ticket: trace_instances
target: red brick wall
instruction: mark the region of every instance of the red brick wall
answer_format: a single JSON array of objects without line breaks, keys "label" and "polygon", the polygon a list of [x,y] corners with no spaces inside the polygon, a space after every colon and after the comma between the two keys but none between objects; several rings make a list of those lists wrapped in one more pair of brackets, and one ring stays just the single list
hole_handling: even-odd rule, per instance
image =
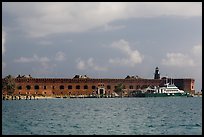
[{"label": "red brick wall", "polygon": [[[92,79],[80,78],[72,79],[52,78],[17,78],[15,79],[16,83],[16,87],[15,94],[36,94],[41,95],[39,94],[46,95],[74,95],[78,95],[82,94],[83,95],[87,95],[92,94],[94,90],[93,91],[92,86],[94,86],[98,87],[99,82],[100,83],[104,83],[104,86],[106,90],[106,94],[111,94],[119,83],[123,83],[127,92],[131,91],[131,90],[140,88],[145,87],[152,85],[157,86],[165,82],[165,79]],[[194,80],[192,79],[174,79],[174,84],[180,89],[193,93],[195,92],[194,88]],[[30,90],[27,90],[26,87],[28,85],[32,86]],[[34,89],[35,84],[39,86],[39,89]],[[70,86],[71,84],[72,88],[73,89],[68,89],[69,84]],[[76,89],[77,84],[78,86],[79,84],[80,88],[81,89]],[[86,86],[87,84],[88,88],[89,89],[84,89],[85,84]],[[21,90],[18,89],[18,86],[22,86]],[[112,89],[107,89],[108,84],[111,88]],[[60,89],[60,86],[64,86],[64,89]],[[46,89],[44,89],[44,86],[46,86]],[[130,89],[130,87],[133,87],[133,89]]]}]

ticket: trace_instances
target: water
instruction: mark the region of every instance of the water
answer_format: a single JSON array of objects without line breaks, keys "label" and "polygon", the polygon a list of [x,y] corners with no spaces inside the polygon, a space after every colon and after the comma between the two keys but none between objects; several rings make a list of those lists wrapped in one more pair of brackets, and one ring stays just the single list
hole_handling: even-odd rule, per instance
[{"label": "water", "polygon": [[30,134],[39,135],[84,135],[163,135],[202,135],[202,97],[195,97],[191,98],[183,97],[177,97],[161,98],[97,98],[53,99],[31,100],[2,100],[2,134],[5,135],[11,134],[20,135],[32,135]]}]

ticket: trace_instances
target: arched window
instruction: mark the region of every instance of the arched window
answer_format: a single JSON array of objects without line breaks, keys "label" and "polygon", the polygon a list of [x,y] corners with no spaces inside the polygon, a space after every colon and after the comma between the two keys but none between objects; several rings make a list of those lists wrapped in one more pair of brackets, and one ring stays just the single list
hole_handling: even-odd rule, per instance
[{"label": "arched window", "polygon": [[22,88],[22,86],[18,86],[18,89],[21,90]]},{"label": "arched window", "polygon": [[80,85],[78,85],[77,84],[76,89],[80,89]]},{"label": "arched window", "polygon": [[72,89],[72,85],[70,85],[69,84],[68,89]]},{"label": "arched window", "polygon": [[39,85],[35,85],[34,88],[34,89],[38,90],[39,89]]},{"label": "arched window", "polygon": [[30,90],[31,88],[30,84],[29,86],[28,84],[26,87],[27,90]]},{"label": "arched window", "polygon": [[60,90],[64,89],[64,86],[62,84],[60,87]]},{"label": "arched window", "polygon": [[130,84],[129,89],[133,89],[133,85],[131,85]]},{"label": "arched window", "polygon": [[107,89],[111,89],[111,86],[109,85],[107,85]]},{"label": "arched window", "polygon": [[88,86],[86,85],[85,84],[84,89],[88,89]]},{"label": "arched window", "polygon": [[93,84],[92,89],[96,89],[96,85],[95,87]]}]

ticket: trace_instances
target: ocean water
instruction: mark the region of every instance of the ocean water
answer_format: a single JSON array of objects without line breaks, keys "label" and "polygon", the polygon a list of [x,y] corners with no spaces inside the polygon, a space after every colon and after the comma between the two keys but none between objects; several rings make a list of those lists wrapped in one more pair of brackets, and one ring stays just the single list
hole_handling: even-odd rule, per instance
[{"label": "ocean water", "polygon": [[156,98],[84,98],[62,99],[52,99],[30,100],[2,100],[2,135],[8,135],[12,134],[17,135],[202,135],[202,97],[168,97],[166,98],[158,97]]}]

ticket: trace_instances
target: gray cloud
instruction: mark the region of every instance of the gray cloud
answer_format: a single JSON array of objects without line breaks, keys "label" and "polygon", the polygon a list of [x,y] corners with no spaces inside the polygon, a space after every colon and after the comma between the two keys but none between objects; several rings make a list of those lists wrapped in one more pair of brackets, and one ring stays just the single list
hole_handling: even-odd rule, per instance
[{"label": "gray cloud", "polygon": [[[6,34],[3,27],[1,28],[3,28],[2,31],[2,55],[4,55],[6,50],[5,49],[6,35]],[[2,61],[2,72],[3,72],[6,66],[6,63]]]},{"label": "gray cloud", "polygon": [[2,53],[4,56],[5,52],[5,46],[6,38],[6,34],[4,30],[2,28]]},{"label": "gray cloud", "polygon": [[153,17],[165,15],[172,15],[188,17],[193,16],[201,16],[202,12],[201,8],[202,4],[197,2],[193,3],[188,2],[184,3],[163,2],[159,3],[153,3],[149,2],[141,3],[143,2],[129,3],[120,2],[114,3],[109,2],[85,3],[55,3],[48,2],[44,3],[3,3],[3,9],[7,12],[16,16],[17,26],[33,37],[43,37],[52,34],[57,34],[67,32],[82,32],[101,26],[106,25],[111,22],[117,20],[139,17]]},{"label": "gray cloud", "polygon": [[[196,88],[200,89],[202,85],[202,80],[201,76],[202,72],[202,44],[200,44],[202,33],[202,2],[188,3],[170,3],[166,2],[160,3],[138,2],[134,3],[44,3],[20,3],[4,2],[2,8],[2,24],[4,24],[3,30],[6,32],[6,47],[2,48],[3,59],[2,64],[6,68],[2,75],[25,73],[29,73],[34,74],[38,77],[53,76],[59,77],[70,76],[79,72],[100,77],[125,77],[126,74],[137,74],[143,77],[147,77],[152,78],[153,69],[157,66],[162,69],[160,74],[169,73],[173,76],[177,76],[182,78],[187,76],[196,79]],[[122,46],[114,46],[109,43],[115,43]],[[171,62],[171,65],[166,65],[164,61]],[[18,62],[13,63],[14,59]]]},{"label": "gray cloud", "polygon": [[202,45],[201,44],[193,46],[193,49],[192,50],[194,55],[197,56],[202,57]]},{"label": "gray cloud", "polygon": [[123,29],[127,26],[123,25],[116,25],[112,26],[114,25],[105,24],[103,28],[103,31],[112,31],[116,30]]},{"label": "gray cloud", "polygon": [[54,44],[50,41],[42,40],[43,41],[39,41],[39,45],[48,46]]}]

